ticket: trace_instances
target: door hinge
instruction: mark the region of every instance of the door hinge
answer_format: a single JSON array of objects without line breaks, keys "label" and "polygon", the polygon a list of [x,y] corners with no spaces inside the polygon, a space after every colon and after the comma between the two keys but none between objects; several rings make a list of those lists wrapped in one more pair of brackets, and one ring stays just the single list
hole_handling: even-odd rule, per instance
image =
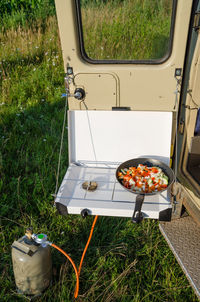
[{"label": "door hinge", "polygon": [[181,122],[180,120],[178,127],[178,131],[181,135],[182,134],[184,133],[185,123],[181,118]]},{"label": "door hinge", "polygon": [[199,30],[200,26],[200,11],[197,11],[195,14],[194,19],[193,28],[195,31]]}]

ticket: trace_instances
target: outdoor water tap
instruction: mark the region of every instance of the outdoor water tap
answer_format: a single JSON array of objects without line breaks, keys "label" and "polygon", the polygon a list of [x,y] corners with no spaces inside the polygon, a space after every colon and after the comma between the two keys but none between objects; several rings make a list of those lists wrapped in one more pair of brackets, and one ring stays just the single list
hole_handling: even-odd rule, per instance
[{"label": "outdoor water tap", "polygon": [[84,100],[86,94],[84,89],[82,88],[76,88],[74,92],[74,97],[79,100]]},{"label": "outdoor water tap", "polygon": [[77,98],[76,99],[81,101],[84,100],[86,94],[84,89],[82,88],[76,88],[74,92],[75,93],[70,93],[68,88],[66,88],[66,93],[64,93],[62,94],[62,98],[71,97]]}]

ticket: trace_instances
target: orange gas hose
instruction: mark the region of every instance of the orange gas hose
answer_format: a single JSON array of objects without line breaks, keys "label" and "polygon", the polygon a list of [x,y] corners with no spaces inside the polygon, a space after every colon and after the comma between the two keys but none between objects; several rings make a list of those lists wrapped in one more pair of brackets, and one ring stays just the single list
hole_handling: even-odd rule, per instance
[{"label": "orange gas hose", "polygon": [[74,295],[75,298],[77,298],[79,289],[79,276],[76,266],[70,256],[60,248],[54,244],[52,242],[51,246],[55,248],[60,251],[60,252],[66,256],[71,263],[75,271],[76,275],[76,289]]},{"label": "orange gas hose", "polygon": [[79,268],[78,272],[76,266],[70,256],[60,248],[56,245],[52,243],[51,246],[55,248],[66,256],[71,263],[75,271],[76,275],[76,287],[74,295],[75,299],[76,298],[78,297],[79,287],[79,277],[81,270],[83,261],[88,247],[91,240],[94,228],[95,225],[97,220],[98,216],[96,215],[93,222],[90,233],[89,237],[84,250],[83,252],[79,266]]},{"label": "orange gas hose", "polygon": [[81,270],[84,257],[86,253],[88,247],[91,240],[94,228],[95,225],[98,218],[98,215],[96,215],[93,222],[90,233],[89,237],[84,250],[82,256],[79,266],[78,274],[80,277],[80,274]]}]

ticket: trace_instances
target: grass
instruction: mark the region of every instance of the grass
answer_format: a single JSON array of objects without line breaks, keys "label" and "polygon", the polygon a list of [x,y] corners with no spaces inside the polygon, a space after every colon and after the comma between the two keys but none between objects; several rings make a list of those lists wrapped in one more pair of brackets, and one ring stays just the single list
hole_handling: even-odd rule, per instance
[{"label": "grass", "polygon": [[17,0],[0,0],[0,13],[1,17],[0,22],[0,31],[4,31],[4,32],[8,29],[13,28],[17,28],[19,25],[24,27],[37,25],[38,19],[45,21],[47,17],[55,15],[55,7],[54,0]]},{"label": "grass", "polygon": [[[15,286],[11,260],[11,243],[23,235],[26,227],[32,225],[35,232],[43,232],[48,234],[49,239],[69,253],[78,266],[84,247],[88,237],[93,218],[89,217],[84,220],[79,216],[73,216],[63,217],[56,214],[51,194],[55,191],[56,173],[63,117],[64,101],[60,96],[64,91],[63,74],[63,65],[56,21],[55,17],[49,17],[45,23],[38,20],[34,27],[28,26],[8,29],[0,33],[0,142],[0,260],[0,301],[27,301],[26,298],[17,294]],[[131,301],[135,302],[170,301],[176,302],[198,301],[187,280],[158,229],[158,223],[153,220],[146,220],[138,225],[133,225],[129,219],[102,217],[98,218],[93,237],[84,262],[80,279],[80,294],[77,301],[127,302]],[[73,294],[75,286],[75,275],[69,262],[57,251],[52,249],[53,265],[53,275],[52,286],[36,301],[73,301]],[[63,153],[61,165],[61,180],[66,170],[68,164],[67,143],[67,132],[65,132]]]}]

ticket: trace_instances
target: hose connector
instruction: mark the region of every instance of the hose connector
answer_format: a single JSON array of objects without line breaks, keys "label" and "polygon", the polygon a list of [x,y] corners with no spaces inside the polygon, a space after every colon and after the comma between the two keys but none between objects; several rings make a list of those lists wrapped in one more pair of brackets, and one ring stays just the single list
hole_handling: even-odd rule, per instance
[{"label": "hose connector", "polygon": [[41,245],[43,247],[47,247],[45,246],[50,245],[51,247],[52,243],[53,242],[49,242],[47,239],[47,235],[42,233],[40,234],[32,234],[32,238],[36,243]]}]

